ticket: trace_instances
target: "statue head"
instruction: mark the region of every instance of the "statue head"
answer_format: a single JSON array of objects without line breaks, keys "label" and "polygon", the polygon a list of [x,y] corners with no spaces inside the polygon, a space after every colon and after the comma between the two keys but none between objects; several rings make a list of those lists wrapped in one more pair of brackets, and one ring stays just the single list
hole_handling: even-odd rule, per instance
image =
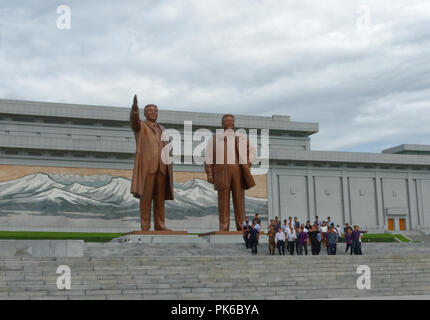
[{"label": "statue head", "polygon": [[154,122],[157,120],[158,114],[158,107],[154,104],[149,104],[144,107],[144,115],[148,121],[153,122]]},{"label": "statue head", "polygon": [[222,118],[222,126],[224,130],[230,129],[234,129],[234,123],[235,119],[233,115],[231,114],[224,114]]}]

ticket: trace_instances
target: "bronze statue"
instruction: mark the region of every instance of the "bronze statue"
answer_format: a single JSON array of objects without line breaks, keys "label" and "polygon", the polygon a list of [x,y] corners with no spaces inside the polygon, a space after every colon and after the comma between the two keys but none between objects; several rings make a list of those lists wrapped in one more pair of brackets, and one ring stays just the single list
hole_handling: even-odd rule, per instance
[{"label": "bronze statue", "polygon": [[234,128],[234,115],[227,114],[222,117],[222,133],[218,132],[211,137],[206,147],[205,158],[205,168],[208,182],[214,184],[214,188],[218,191],[219,227],[219,231],[229,231],[230,217],[230,191],[232,191],[233,202],[236,226],[237,231],[241,231],[243,222],[245,217],[245,190],[255,186],[255,182],[251,174],[250,167],[255,155],[255,147],[249,141],[246,135],[238,133]]},{"label": "bronze statue", "polygon": [[155,230],[162,230],[169,231],[165,225],[164,200],[173,200],[173,172],[171,163],[167,160],[169,155],[168,148],[164,147],[169,143],[168,139],[161,139],[167,132],[163,133],[166,129],[157,123],[158,109],[156,105],[152,104],[146,105],[144,109],[145,121],[140,121],[137,97],[135,94],[130,115],[131,127],[134,133],[136,142],[136,152],[132,179],[131,188],[131,193],[140,200],[141,229],[149,232],[151,219],[151,204],[153,199],[154,224]]}]

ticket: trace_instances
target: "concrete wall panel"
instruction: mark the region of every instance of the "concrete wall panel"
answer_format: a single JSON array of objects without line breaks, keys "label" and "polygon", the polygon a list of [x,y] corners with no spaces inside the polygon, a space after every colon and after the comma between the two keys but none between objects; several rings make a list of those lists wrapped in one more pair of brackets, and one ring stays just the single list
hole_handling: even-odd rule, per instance
[{"label": "concrete wall panel", "polygon": [[344,224],[343,218],[342,189],[341,177],[319,177],[318,175],[315,179],[315,190],[317,214],[321,220],[326,220],[327,217],[330,216],[332,221],[336,224]]},{"label": "concrete wall panel", "polygon": [[304,176],[280,176],[280,192],[281,214],[280,219],[285,220],[290,216],[292,217],[297,216],[299,221],[304,224],[308,218],[308,201],[307,182],[307,178]]},{"label": "concrete wall panel", "polygon": [[351,213],[352,219],[351,224],[354,225],[356,224],[366,229],[370,227],[374,227],[377,223],[377,220],[375,184],[374,179],[370,178],[350,178],[350,189]]}]

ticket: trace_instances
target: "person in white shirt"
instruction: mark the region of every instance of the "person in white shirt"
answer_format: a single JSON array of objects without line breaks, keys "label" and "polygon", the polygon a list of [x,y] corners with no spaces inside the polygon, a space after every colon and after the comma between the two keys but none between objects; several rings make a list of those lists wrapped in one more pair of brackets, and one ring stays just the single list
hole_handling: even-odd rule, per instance
[{"label": "person in white shirt", "polygon": [[281,227],[282,231],[285,233],[286,233],[288,228],[289,228],[287,224],[287,220],[284,220],[284,223]]},{"label": "person in white shirt", "polygon": [[259,243],[259,235],[261,227],[260,224],[256,223],[255,222],[254,229],[257,230],[257,238],[256,242],[258,246]]},{"label": "person in white shirt", "polygon": [[295,229],[294,224],[295,223],[288,223],[287,232],[285,233],[288,233],[288,230],[291,228]]},{"label": "person in white shirt", "polygon": [[338,224],[336,228],[335,228],[337,232],[338,236],[338,241],[341,242],[342,233],[342,229]]},{"label": "person in white shirt", "polygon": [[295,231],[292,226],[287,230],[287,232],[288,244],[287,249],[290,253],[290,255],[294,255],[294,248],[297,237]]},{"label": "person in white shirt", "polygon": [[280,229],[278,229],[278,231],[275,236],[275,240],[279,253],[280,256],[281,254],[281,249],[282,251],[282,255],[285,255],[285,243],[286,237],[284,232]]},{"label": "person in white shirt", "polygon": [[326,237],[328,230],[328,228],[326,223],[325,220],[322,224],[321,228],[322,242],[321,240],[322,244],[324,244],[327,248],[328,251],[328,248],[326,244]]},{"label": "person in white shirt", "polygon": [[359,244],[359,248],[357,250],[357,254],[362,255],[361,246],[363,235],[363,233],[360,233],[359,238],[358,240],[360,245]]}]

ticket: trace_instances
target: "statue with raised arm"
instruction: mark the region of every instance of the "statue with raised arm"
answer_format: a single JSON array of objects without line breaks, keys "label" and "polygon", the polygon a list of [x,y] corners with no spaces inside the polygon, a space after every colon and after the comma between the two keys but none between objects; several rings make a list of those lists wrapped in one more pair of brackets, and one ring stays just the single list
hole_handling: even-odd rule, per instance
[{"label": "statue with raised arm", "polygon": [[230,219],[230,191],[232,194],[236,227],[237,231],[241,231],[245,216],[245,190],[255,186],[255,182],[251,174],[250,167],[255,155],[256,149],[249,141],[246,135],[236,131],[234,127],[234,115],[227,114],[222,117],[222,124],[223,130],[217,130],[217,133],[210,138],[207,144],[205,152],[205,169],[208,182],[213,184],[218,193],[219,227],[219,231],[229,231]]},{"label": "statue with raised arm", "polygon": [[130,115],[130,124],[135,136],[136,144],[136,151],[131,186],[131,193],[136,197],[140,199],[140,206],[141,228],[144,231],[149,231],[151,223],[151,206],[153,201],[154,223],[155,230],[163,230],[168,231],[165,225],[165,211],[164,200],[173,200],[173,171],[170,159],[169,148],[165,146],[169,143],[167,132],[165,128],[157,123],[158,111],[158,107],[152,103],[145,106],[144,111],[145,121],[140,120],[137,97],[135,94]]}]

